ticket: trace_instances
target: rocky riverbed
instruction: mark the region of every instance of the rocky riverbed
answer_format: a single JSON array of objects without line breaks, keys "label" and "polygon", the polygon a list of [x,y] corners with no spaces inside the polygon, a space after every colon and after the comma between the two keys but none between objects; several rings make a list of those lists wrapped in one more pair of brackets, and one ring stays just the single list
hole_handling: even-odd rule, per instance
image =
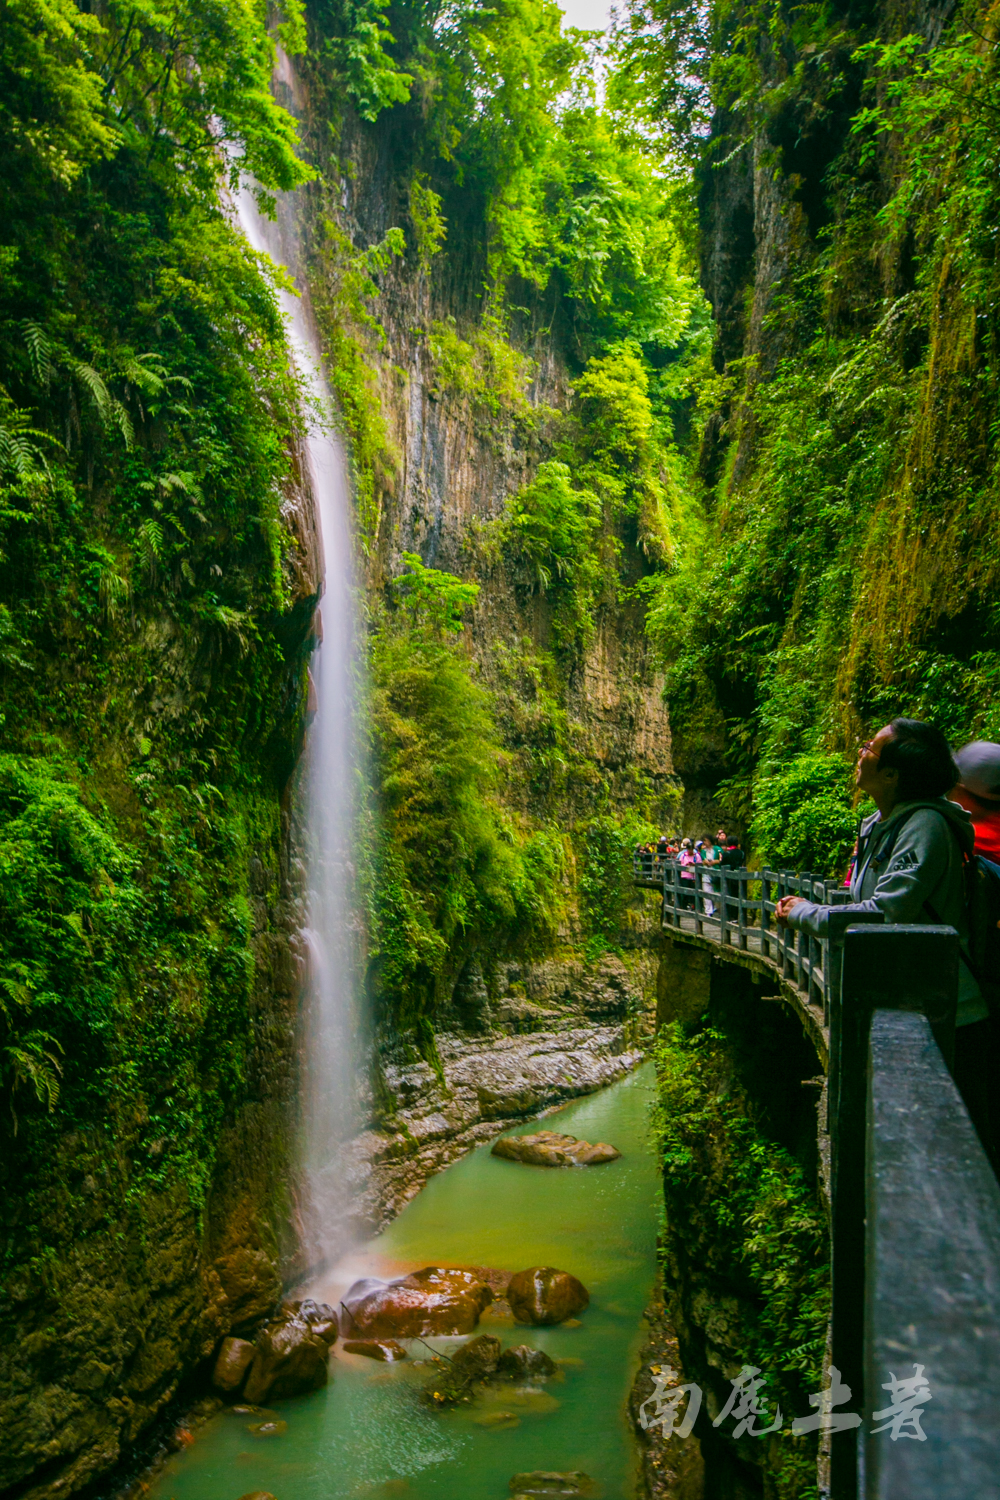
[{"label": "rocky riverbed", "polygon": [[400,1104],[385,1126],[364,1131],[352,1145],[350,1169],[360,1216],[375,1231],[390,1221],[432,1175],[472,1148],[529,1115],[581,1095],[592,1093],[626,1074],[640,1063],[644,1051],[631,1040],[626,1024],[581,1025],[578,1018],[559,1029],[478,1039],[444,1035],[437,1040],[443,1073],[439,1076],[426,1062],[386,1068],[386,1082]]},{"label": "rocky riverbed", "polygon": [[385,1060],[379,1082],[381,1100],[367,1100],[368,1125],[349,1145],[344,1175],[345,1209],[362,1233],[375,1233],[390,1222],[431,1176],[473,1148],[529,1116],[600,1089],[624,1076],[640,1063],[653,1026],[658,955],[644,944],[621,956],[607,953],[594,965],[555,960],[510,969],[503,992],[491,1005],[477,973],[465,977],[453,1030],[442,1027],[435,1039],[440,1070],[424,1059]]}]

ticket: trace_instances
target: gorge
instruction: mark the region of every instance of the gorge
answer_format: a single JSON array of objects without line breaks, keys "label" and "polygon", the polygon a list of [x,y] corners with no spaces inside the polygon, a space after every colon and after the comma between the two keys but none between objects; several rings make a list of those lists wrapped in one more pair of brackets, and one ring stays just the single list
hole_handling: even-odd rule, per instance
[{"label": "gorge", "polygon": [[[599,1110],[658,1070],[653,1141],[667,1198],[658,1269],[648,1262],[652,1347],[707,1385],[752,1362],[797,1410],[824,1365],[827,1233],[808,1080],[823,1069],[813,1040],[751,981],[673,951],[628,876],[630,850],[666,829],[698,836],[726,821],[758,860],[838,873],[854,838],[852,746],[900,710],[939,724],[953,740],[997,734],[995,577],[995,18],[990,5],[685,6],[678,0],[629,0],[603,43],[570,30],[552,0],[451,5],[310,0],[303,6],[15,0],[0,17],[0,298],[0,1033],[3,1229],[0,1491],[19,1500],[117,1492],[205,1395],[221,1338],[253,1335],[282,1299],[380,1231],[406,1236],[404,1209],[442,1167],[474,1175],[492,1140],[557,1105]],[[705,1415],[691,1472],[645,1476],[650,1495],[795,1497],[815,1494],[815,1452],[782,1440],[726,1446]],[[607,1388],[639,1357],[633,1302]],[[622,1427],[614,1483],[632,1482]]]}]

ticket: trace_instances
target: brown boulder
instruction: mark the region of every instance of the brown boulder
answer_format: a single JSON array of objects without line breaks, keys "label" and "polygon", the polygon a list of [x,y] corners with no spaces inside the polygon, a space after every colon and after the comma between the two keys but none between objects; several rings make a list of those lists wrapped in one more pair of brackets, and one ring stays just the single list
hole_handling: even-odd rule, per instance
[{"label": "brown boulder", "polygon": [[323,1387],[328,1383],[329,1346],[302,1318],[284,1317],[268,1325],[258,1334],[254,1358],[244,1391],[245,1400],[254,1404],[301,1395]]},{"label": "brown boulder", "polygon": [[562,1322],[588,1306],[589,1294],[585,1287],[569,1273],[550,1267],[534,1267],[517,1273],[511,1280],[506,1294],[515,1318],[519,1322],[540,1325],[550,1325]]},{"label": "brown boulder", "polygon": [[239,1498],[239,1500],[275,1500],[275,1498],[270,1492],[262,1491],[248,1492]]},{"label": "brown boulder", "polygon": [[591,1143],[571,1136],[548,1131],[544,1131],[532,1135],[514,1136],[502,1136],[493,1145],[491,1155],[523,1163],[551,1167],[600,1164],[618,1159],[622,1153],[608,1143]]},{"label": "brown boulder", "polygon": [[354,1285],[345,1296],[343,1303],[352,1324],[351,1331],[375,1339],[386,1337],[420,1337],[471,1333],[482,1311],[493,1299],[491,1288],[472,1271],[427,1267],[398,1280],[380,1284],[367,1279]]},{"label": "brown boulder", "polygon": [[501,1355],[501,1345],[499,1339],[489,1334],[481,1334],[457,1350],[451,1361],[451,1372],[454,1377],[466,1383],[485,1378],[496,1371]]},{"label": "brown boulder", "polygon": [[543,1351],[527,1345],[520,1345],[505,1350],[500,1358],[498,1368],[499,1373],[512,1378],[547,1377],[554,1375],[557,1367],[552,1359]]},{"label": "brown boulder", "polygon": [[395,1340],[388,1339],[380,1341],[370,1340],[350,1340],[343,1344],[344,1351],[386,1362],[397,1362],[406,1358],[406,1350]]},{"label": "brown boulder", "polygon": [[247,1372],[254,1358],[255,1348],[251,1342],[233,1337],[227,1337],[222,1341],[212,1374],[212,1384],[220,1392],[231,1395],[235,1394],[240,1390]]}]

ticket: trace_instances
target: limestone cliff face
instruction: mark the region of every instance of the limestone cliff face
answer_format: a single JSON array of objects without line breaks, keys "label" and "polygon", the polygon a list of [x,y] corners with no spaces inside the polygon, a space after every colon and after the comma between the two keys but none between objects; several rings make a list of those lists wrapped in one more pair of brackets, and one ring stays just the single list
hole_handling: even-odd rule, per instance
[{"label": "limestone cliff face", "polygon": [[[496,686],[498,649],[526,645],[538,652],[552,649],[549,598],[510,556],[494,556],[477,544],[483,525],[502,516],[507,500],[530,481],[540,462],[549,456],[572,405],[573,372],[557,294],[520,286],[512,294],[508,333],[513,356],[531,372],[525,403],[505,404],[450,386],[433,354],[432,330],[443,326],[474,345],[484,321],[485,231],[470,212],[470,223],[451,223],[442,253],[423,266],[411,246],[381,276],[377,314],[386,332],[385,344],[368,350],[394,456],[377,490],[377,517],[365,567],[367,587],[375,597],[402,568],[401,553],[417,552],[425,564],[457,573],[482,587],[471,625],[471,650],[486,686]],[[307,249],[298,277],[311,286],[323,332],[323,304],[338,296],[328,251],[330,218],[356,252],[379,242],[394,225],[413,233],[408,194],[420,117],[417,105],[396,109],[369,127],[347,114],[342,123],[337,158],[332,159],[320,98],[301,85],[289,102],[303,117],[308,139],[323,170],[323,183],[305,190],[284,210],[296,216]],[[598,605],[594,638],[584,657],[569,669],[562,702],[582,736],[581,753],[599,765],[604,791],[625,798],[636,776],[648,776],[665,795],[673,788],[670,727],[654,655],[645,634],[643,607],[627,601]],[[638,547],[626,536],[621,564],[622,577],[637,579],[648,569]]]}]

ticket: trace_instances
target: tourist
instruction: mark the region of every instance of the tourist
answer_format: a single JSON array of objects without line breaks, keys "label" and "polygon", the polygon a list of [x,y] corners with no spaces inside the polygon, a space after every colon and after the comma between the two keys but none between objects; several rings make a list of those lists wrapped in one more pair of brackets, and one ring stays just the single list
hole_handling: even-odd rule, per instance
[{"label": "tourist", "polygon": [[701,863],[700,857],[693,848],[691,839],[686,837],[681,842],[681,847],[677,857],[677,862],[680,867],[680,881],[690,887],[691,895],[681,895],[680,902],[681,907],[688,910],[693,909],[695,905],[696,874],[695,866]]},{"label": "tourist", "polygon": [[724,836],[724,843],[720,858],[720,862],[723,867],[736,870],[745,868],[745,853],[737,836]]},{"label": "tourist", "polygon": [[977,741],[967,745],[956,753],[955,760],[960,780],[949,793],[950,799],[961,805],[971,814],[975,837],[975,853],[995,863],[1000,863],[1000,743]]},{"label": "tourist", "polygon": [[[716,843],[711,835],[707,834],[702,842],[701,853],[702,864],[710,866],[721,862],[722,854],[722,848]],[[715,905],[708,893],[713,893],[717,888],[710,873],[702,873],[702,888],[706,895],[704,901],[704,913],[708,916],[713,916],[715,911]]]},{"label": "tourist", "polygon": [[[974,831],[968,810],[945,796],[961,779],[942,731],[924,722],[898,717],[860,747],[855,779],[858,789],[871,795],[877,810],[862,823],[850,889],[853,904],[834,907],[815,904],[797,896],[784,896],[775,907],[778,922],[822,938],[826,934],[829,912],[882,912],[888,922],[948,924],[957,929],[964,951],[969,940],[963,859],[973,851]],[[992,1027],[978,983],[967,960],[960,963],[954,1075],[984,1146],[992,1157],[994,1150],[992,1090]]]}]

